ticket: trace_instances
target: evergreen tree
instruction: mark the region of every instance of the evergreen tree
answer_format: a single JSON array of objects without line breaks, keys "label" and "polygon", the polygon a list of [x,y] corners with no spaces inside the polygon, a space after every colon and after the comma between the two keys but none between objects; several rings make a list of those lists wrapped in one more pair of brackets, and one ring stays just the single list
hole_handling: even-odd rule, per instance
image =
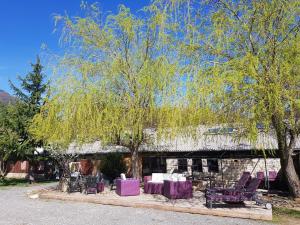
[{"label": "evergreen tree", "polygon": [[34,116],[34,115],[38,113],[43,102],[43,96],[47,89],[48,84],[44,82],[45,76],[42,72],[43,67],[41,64],[38,56],[36,63],[31,65],[33,69],[25,78],[18,77],[21,83],[21,88],[19,88],[10,81],[11,88],[13,89],[14,93],[18,100],[13,105],[9,106],[8,110],[10,111],[7,126],[18,135],[18,148],[22,153],[17,155],[25,156],[32,158],[35,148],[42,145],[41,141],[36,141],[32,136],[29,131],[29,127]]},{"label": "evergreen tree", "polygon": [[42,96],[46,91],[47,87],[47,83],[42,82],[46,76],[42,73],[43,67],[40,62],[40,59],[37,55],[37,59],[35,64],[31,64],[31,65],[33,69],[25,78],[19,77],[17,78],[20,80],[21,84],[21,89],[17,87],[10,81],[9,81],[12,89],[17,97],[27,105],[29,110],[28,111],[29,115],[28,116],[32,117],[37,113],[39,112],[40,107],[43,103]]}]

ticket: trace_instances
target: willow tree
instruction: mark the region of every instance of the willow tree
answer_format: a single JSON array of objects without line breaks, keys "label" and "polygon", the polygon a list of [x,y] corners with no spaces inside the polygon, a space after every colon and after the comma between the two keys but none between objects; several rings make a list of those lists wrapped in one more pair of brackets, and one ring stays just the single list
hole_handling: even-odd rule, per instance
[{"label": "willow tree", "polygon": [[[299,92],[300,74],[300,2],[296,0],[250,1],[245,0],[233,1],[218,0],[214,1],[207,1],[199,7],[197,1],[188,1],[174,0],[170,10],[175,15],[178,10],[188,10],[188,15],[184,21],[184,28],[193,28],[182,45],[188,46],[181,52],[190,58],[189,66],[195,68],[191,73],[189,90],[190,104],[194,105],[197,111],[202,104],[209,105],[217,117],[216,122],[230,123],[239,127],[240,135],[244,135],[254,142],[261,131],[271,134],[277,139],[279,156],[283,173],[286,178],[290,193],[296,197],[300,197],[300,183],[293,160],[295,144],[300,132],[299,114],[300,106]],[[193,54],[185,49],[192,49]]]},{"label": "willow tree", "polygon": [[138,154],[140,147],[144,144],[150,144],[154,142],[153,133],[162,134],[166,127],[171,127],[175,122],[177,110],[176,103],[177,93],[176,88],[180,82],[178,75],[179,66],[175,51],[173,39],[165,32],[159,32],[160,17],[147,11],[143,11],[140,16],[132,14],[128,8],[120,5],[118,14],[111,14],[107,15],[101,14],[96,5],[84,6],[86,14],[82,17],[57,16],[58,27],[62,28],[62,36],[61,40],[64,44],[65,54],[60,60],[55,69],[56,74],[52,86],[52,93],[48,100],[42,108],[41,113],[35,117],[32,132],[38,137],[50,143],[55,143],[65,147],[74,142],[79,144],[99,140],[105,145],[119,145],[127,147],[130,151],[132,160],[132,173],[134,177],[140,177]]}]

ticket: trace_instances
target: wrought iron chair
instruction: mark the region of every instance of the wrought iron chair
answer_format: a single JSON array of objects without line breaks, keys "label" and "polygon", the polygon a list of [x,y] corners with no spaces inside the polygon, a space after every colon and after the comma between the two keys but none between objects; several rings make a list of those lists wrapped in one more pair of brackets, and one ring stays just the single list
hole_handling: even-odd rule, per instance
[{"label": "wrought iron chair", "polygon": [[[212,208],[212,203],[215,202],[236,203],[241,203],[245,201],[254,201],[258,204],[263,204],[263,200],[262,202],[258,197],[256,191],[260,184],[261,180],[257,178],[253,178],[250,182],[248,186],[244,190],[240,190],[230,191],[229,192],[225,191],[222,193],[206,193],[206,206],[210,208]],[[265,203],[266,208],[271,208],[269,203]]]},{"label": "wrought iron chair", "polygon": [[242,190],[247,187],[247,184],[251,178],[251,176],[250,172],[243,172],[242,176],[241,177],[238,181],[234,186],[233,188],[223,188],[219,187],[209,188],[206,189],[206,193],[219,193],[230,192],[235,191]]},{"label": "wrought iron chair", "polygon": [[83,193],[87,194],[92,193],[97,194],[97,177],[93,176],[86,176],[85,178],[84,176],[83,186],[84,184],[84,189]]},{"label": "wrought iron chair", "polygon": [[75,174],[77,175],[73,176],[70,177],[69,186],[68,192],[70,193],[75,192],[81,192],[81,187],[80,182],[81,178],[80,174]]}]

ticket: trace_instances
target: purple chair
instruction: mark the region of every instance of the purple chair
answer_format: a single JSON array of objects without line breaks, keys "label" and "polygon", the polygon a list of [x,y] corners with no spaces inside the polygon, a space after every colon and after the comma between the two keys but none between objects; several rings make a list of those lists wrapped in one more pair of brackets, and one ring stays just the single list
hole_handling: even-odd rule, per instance
[{"label": "purple chair", "polygon": [[140,194],[140,184],[139,180],[135,179],[130,179],[130,178],[125,180],[119,179],[116,180],[116,193],[121,196],[135,196]]},{"label": "purple chair", "polygon": [[207,207],[212,208],[212,203],[215,202],[235,203],[240,203],[244,201],[254,201],[258,202],[259,200],[257,197],[256,192],[257,188],[258,188],[261,181],[261,180],[257,178],[253,178],[245,190],[239,190],[232,192],[222,194],[216,193],[206,193],[206,203]]},{"label": "purple chair", "polygon": [[278,173],[275,171],[269,171],[268,174],[268,180],[266,179],[265,174],[266,173],[259,171],[261,172],[257,172],[257,178],[261,180],[262,181],[260,187],[261,188],[265,188],[269,189],[270,187],[270,185],[276,185],[277,177]]},{"label": "purple chair", "polygon": [[98,182],[97,185],[97,192],[99,193],[104,191],[104,185],[105,187],[104,182]]},{"label": "purple chair", "polygon": [[216,193],[233,192],[235,191],[245,189],[243,188],[247,187],[247,184],[251,178],[251,176],[250,172],[243,172],[242,176],[241,177],[237,183],[235,184],[233,188],[221,188],[217,187],[213,188],[208,188],[206,189],[206,193]]},{"label": "purple chair", "polygon": [[277,177],[277,175],[278,175],[276,171],[269,171],[269,177],[268,178],[270,182],[272,182],[276,181]]},{"label": "purple chair", "polygon": [[265,178],[264,172],[257,172],[257,173],[256,177],[261,180],[264,180]]},{"label": "purple chair", "polygon": [[[277,176],[277,172],[275,171],[269,171],[268,180],[271,182],[276,181]],[[265,180],[265,173],[263,172],[257,172],[257,178],[261,180]]]},{"label": "purple chair", "polygon": [[144,192],[147,193],[148,192],[149,184],[148,182],[153,178],[150,176],[144,176]]},{"label": "purple chair", "polygon": [[152,176],[145,176],[144,179],[144,193],[149,194],[163,194],[164,188],[164,183],[148,182],[152,180]]},{"label": "purple chair", "polygon": [[189,181],[174,181],[166,180],[165,179],[163,189],[164,187],[163,195],[168,198],[171,199],[188,199],[193,197],[192,181],[188,180]]}]

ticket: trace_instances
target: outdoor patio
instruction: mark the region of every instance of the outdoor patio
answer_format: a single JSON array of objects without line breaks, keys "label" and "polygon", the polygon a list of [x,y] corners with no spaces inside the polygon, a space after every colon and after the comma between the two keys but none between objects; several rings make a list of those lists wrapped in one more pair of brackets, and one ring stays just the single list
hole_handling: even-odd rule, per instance
[{"label": "outdoor patio", "polygon": [[[115,190],[111,190],[107,186],[102,193],[85,195],[79,192],[71,193],[65,193],[52,189],[43,190],[38,193],[38,197],[35,192],[35,196],[41,199],[53,199],[67,201],[85,202],[98,204],[119,206],[139,208],[149,208],[161,210],[180,212],[187,213],[209,215],[228,217],[263,220],[272,220],[272,210],[268,210],[261,206],[255,205],[255,202],[246,202],[243,204],[227,204],[221,203],[215,204],[213,209],[210,209],[205,206],[205,200],[204,193],[200,191],[193,192],[193,198],[189,199],[181,199],[171,200],[161,195],[144,194],[142,188],[139,196],[132,196],[122,197],[116,194]],[[31,195],[33,198],[34,194]]]}]

